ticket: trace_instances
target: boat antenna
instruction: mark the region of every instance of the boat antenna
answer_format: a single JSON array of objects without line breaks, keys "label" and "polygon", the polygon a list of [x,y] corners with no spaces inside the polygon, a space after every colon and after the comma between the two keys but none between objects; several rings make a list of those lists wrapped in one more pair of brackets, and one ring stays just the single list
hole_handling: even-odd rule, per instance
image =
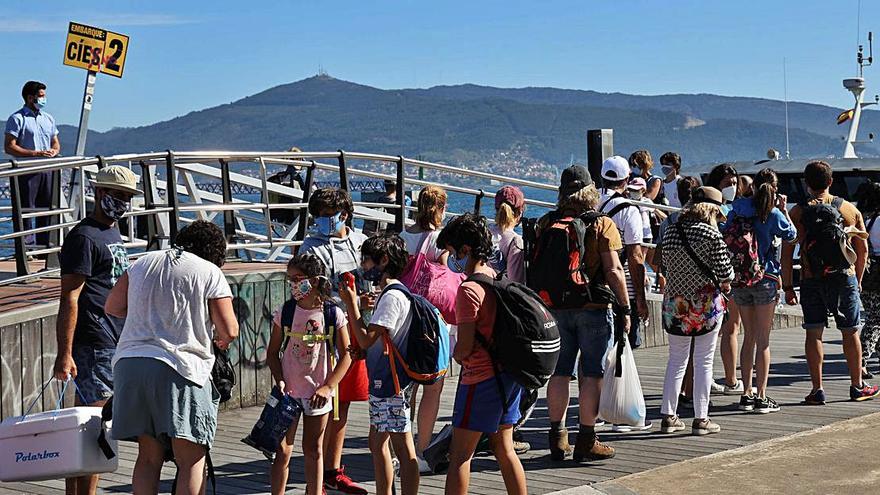
[{"label": "boat antenna", "polygon": [[783,59],[783,71],[784,93],[784,101],[785,123],[785,146],[786,144],[785,153],[786,159],[790,159],[791,156],[790,151],[789,122],[788,100],[787,95],[787,62],[785,56]]}]

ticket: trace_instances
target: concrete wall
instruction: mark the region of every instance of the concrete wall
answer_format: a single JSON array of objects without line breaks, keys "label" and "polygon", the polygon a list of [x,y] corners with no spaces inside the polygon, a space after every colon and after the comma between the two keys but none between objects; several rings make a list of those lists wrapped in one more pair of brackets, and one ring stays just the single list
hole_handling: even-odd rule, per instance
[{"label": "concrete wall", "polygon": [[[240,336],[230,349],[230,356],[238,374],[238,384],[230,401],[224,405],[225,409],[263,405],[271,386],[271,377],[266,360],[273,311],[284,301],[289,293],[283,270],[263,273],[233,274],[228,275],[234,298],[234,307],[240,324]],[[39,394],[41,385],[50,379],[56,353],[55,329],[57,306],[56,302],[30,307],[23,311],[9,312],[0,315],[0,417],[4,418],[21,414]],[[662,346],[667,344],[666,334],[660,326],[660,296],[653,295],[649,297],[651,314],[643,339],[646,347]],[[59,397],[57,384],[53,382],[35,406],[34,411],[54,409]],[[798,312],[786,309],[776,315],[776,326],[780,328],[800,325],[801,319]],[[65,408],[73,405],[73,390],[67,390],[64,402]]]}]

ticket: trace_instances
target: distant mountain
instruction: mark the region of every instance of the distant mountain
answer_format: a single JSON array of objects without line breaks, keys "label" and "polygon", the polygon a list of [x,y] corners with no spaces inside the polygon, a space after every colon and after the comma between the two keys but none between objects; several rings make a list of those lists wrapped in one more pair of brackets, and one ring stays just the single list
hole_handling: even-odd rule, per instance
[{"label": "distant mountain", "polygon": [[[723,119],[733,118],[784,126],[785,113],[784,102],[762,98],[721,96],[709,94],[675,94],[650,96],[538,87],[518,88],[514,89],[489,87],[470,84],[451,86],[438,86],[426,89],[405,90],[410,94],[422,96],[432,96],[460,100],[495,98],[507,99],[521,102],[557,105],[592,106],[631,109],[651,109],[685,114],[700,120]],[[836,118],[843,109],[809,103],[789,102],[789,119],[790,127],[838,138],[846,134],[849,125],[837,125]],[[864,110],[862,116],[861,129],[872,132],[880,131],[880,111]]]},{"label": "distant mountain", "polygon": [[[383,90],[323,76],[318,76],[279,86],[228,104],[213,107],[147,126],[89,134],[87,155],[166,150],[282,150],[294,145],[307,150],[343,149],[405,155],[491,169],[505,151],[516,149],[516,154],[553,167],[567,165],[572,157],[583,162],[586,153],[585,134],[589,128],[614,128],[615,151],[624,155],[643,147],[657,156],[670,149],[680,152],[687,163],[763,158],[768,148],[784,149],[784,127],[778,124],[780,102],[750,98],[732,98],[709,95],[676,95],[651,97],[542,88],[502,89],[469,85],[415,90]],[[833,134],[837,110],[817,105],[793,104],[791,142],[794,156],[807,157],[839,154],[843,142]],[[72,154],[75,128],[63,127],[60,134],[66,154]],[[523,161],[522,166],[507,164],[526,177],[532,168]],[[830,119],[832,128],[821,122]],[[797,119],[802,113],[810,118]]]}]

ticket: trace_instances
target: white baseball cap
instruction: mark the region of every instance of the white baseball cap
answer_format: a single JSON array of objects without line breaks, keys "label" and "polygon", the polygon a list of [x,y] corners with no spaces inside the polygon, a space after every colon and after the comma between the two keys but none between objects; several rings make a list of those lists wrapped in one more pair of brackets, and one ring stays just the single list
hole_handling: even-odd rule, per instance
[{"label": "white baseball cap", "polygon": [[620,156],[613,156],[608,158],[603,162],[601,170],[601,178],[614,181],[626,180],[629,179],[631,171],[628,161],[624,158]]}]

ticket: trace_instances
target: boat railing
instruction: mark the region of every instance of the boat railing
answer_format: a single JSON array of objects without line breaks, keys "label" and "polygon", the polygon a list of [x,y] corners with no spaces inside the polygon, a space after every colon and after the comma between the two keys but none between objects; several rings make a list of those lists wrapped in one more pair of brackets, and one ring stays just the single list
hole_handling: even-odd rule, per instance
[{"label": "boat railing", "polygon": [[[164,248],[174,243],[179,228],[198,219],[215,221],[221,224],[227,239],[227,248],[233,257],[251,261],[280,261],[290,257],[292,247],[302,244],[309,224],[307,204],[320,174],[334,176],[341,188],[348,190],[351,177],[395,181],[398,191],[432,185],[473,198],[473,211],[480,212],[485,200],[494,198],[493,187],[503,184],[520,185],[526,194],[526,205],[549,209],[555,204],[530,197],[527,188],[556,191],[555,185],[399,156],[339,151],[331,152],[290,152],[174,151],[91,157],[71,157],[0,162],[0,181],[8,180],[11,205],[0,207],[0,248],[12,245],[17,275],[0,281],[0,286],[17,283],[43,276],[57,275],[60,271],[57,257],[66,234],[88,214],[95,197],[87,186],[100,168],[116,164],[127,166],[137,174],[143,197],[135,201],[120,223],[123,240],[133,256],[147,250]],[[405,205],[405,194],[397,194],[397,204],[355,201],[354,219],[385,223],[399,232],[410,222],[409,215],[416,208]],[[49,171],[53,176],[54,194],[51,208],[23,209],[18,185],[24,175]],[[269,181],[271,166],[295,166],[305,174],[305,188],[291,187]],[[459,179],[448,183],[419,178],[424,170],[455,176]],[[258,191],[258,200],[249,200],[232,194],[235,184]],[[282,209],[295,211],[293,222],[284,223],[273,220],[272,212]],[[199,190],[198,179],[220,182],[221,193]],[[49,233],[48,245],[36,245],[27,242],[28,236]],[[49,217],[48,226],[26,227],[26,221]],[[34,257],[47,258],[44,270],[35,271]],[[257,166],[256,176],[239,173],[236,168]],[[392,167],[392,172],[376,170],[377,162]]]}]

